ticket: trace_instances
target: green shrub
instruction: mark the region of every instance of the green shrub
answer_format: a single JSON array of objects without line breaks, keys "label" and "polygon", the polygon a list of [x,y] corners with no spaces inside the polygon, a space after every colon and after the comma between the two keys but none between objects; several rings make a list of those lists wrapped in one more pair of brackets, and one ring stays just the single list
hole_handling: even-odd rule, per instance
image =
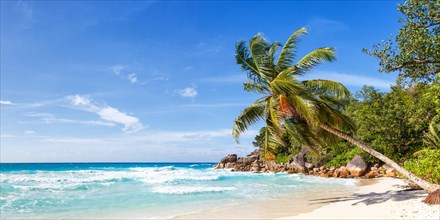
[{"label": "green shrub", "polygon": [[329,154],[332,156],[329,159],[324,162],[324,165],[330,167],[332,166],[337,167],[344,166],[357,155],[359,155],[369,164],[380,163],[380,161],[361,149],[349,143],[345,142],[342,142],[337,145],[329,147]]},{"label": "green shrub", "polygon": [[277,163],[287,163],[289,160],[289,156],[285,155],[277,155],[275,159]]},{"label": "green shrub", "polygon": [[440,149],[424,149],[415,153],[414,155],[416,158],[411,159],[404,163],[404,168],[421,178],[426,180],[432,183],[440,184]]}]

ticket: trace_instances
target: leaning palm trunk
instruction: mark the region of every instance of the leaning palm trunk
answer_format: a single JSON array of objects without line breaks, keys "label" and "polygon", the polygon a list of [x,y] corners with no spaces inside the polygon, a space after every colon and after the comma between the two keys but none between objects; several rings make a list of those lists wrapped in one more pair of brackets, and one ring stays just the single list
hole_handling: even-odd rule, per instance
[{"label": "leaning palm trunk", "polygon": [[425,190],[430,193],[440,189],[440,185],[433,184],[418,177],[406,170],[402,167],[389,158],[370,147],[358,140],[336,129],[324,124],[321,124],[320,127],[325,130],[335,135],[348,141],[377,158],[389,165],[396,170],[413,182]]}]

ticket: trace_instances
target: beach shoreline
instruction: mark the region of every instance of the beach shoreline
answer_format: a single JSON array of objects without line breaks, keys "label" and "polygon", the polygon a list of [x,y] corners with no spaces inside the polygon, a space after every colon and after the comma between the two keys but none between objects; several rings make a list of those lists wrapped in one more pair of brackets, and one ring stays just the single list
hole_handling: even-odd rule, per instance
[{"label": "beach shoreline", "polygon": [[[186,214],[175,216],[171,219],[279,219],[376,219],[440,219],[440,206],[429,206],[421,201],[428,195],[424,190],[413,190],[405,188],[407,184],[403,179],[384,177],[386,178],[364,179],[358,179],[356,183],[356,189],[348,189],[345,191],[337,190],[331,191],[309,192],[308,197],[304,194],[300,195],[287,196],[282,198],[257,202],[249,204],[242,204],[228,205]],[[305,199],[300,201],[297,199]]]},{"label": "beach shoreline", "polygon": [[311,212],[314,210],[326,205],[327,202],[309,204],[308,199],[317,200],[321,199],[323,194],[329,197],[344,197],[349,196],[354,193],[357,187],[351,186],[344,189],[322,189],[317,192],[316,189],[309,189],[298,192],[293,192],[282,197],[270,198],[265,198],[260,200],[252,201],[244,200],[243,203],[228,203],[224,205],[183,214],[172,217],[172,219],[277,219],[293,215]]},{"label": "beach shoreline", "polygon": [[370,180],[359,180],[360,187],[351,195],[338,198],[323,198],[319,201],[309,200],[310,203],[317,202],[326,202],[327,204],[309,212],[285,217],[278,219],[440,219],[440,205],[430,206],[421,201],[427,196],[426,191],[420,190],[409,190],[404,188],[406,184],[404,180],[397,178],[379,178],[369,184],[364,185],[365,182]]}]

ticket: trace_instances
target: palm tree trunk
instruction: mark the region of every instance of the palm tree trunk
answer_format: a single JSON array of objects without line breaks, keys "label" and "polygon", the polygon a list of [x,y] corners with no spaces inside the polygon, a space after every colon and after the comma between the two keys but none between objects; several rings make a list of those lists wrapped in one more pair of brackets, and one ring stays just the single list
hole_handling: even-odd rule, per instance
[{"label": "palm tree trunk", "polygon": [[413,182],[422,188],[430,193],[440,189],[440,185],[433,184],[426,181],[418,177],[406,170],[402,167],[389,158],[379,152],[375,151],[374,149],[358,140],[334,128],[324,124],[321,124],[320,127],[325,130],[335,135],[348,141],[377,158],[389,165],[396,170]]}]

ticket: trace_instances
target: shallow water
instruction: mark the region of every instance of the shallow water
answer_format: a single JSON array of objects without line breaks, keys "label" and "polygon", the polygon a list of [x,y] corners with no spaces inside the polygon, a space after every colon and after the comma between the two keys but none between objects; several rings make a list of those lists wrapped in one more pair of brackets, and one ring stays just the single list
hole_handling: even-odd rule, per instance
[{"label": "shallow water", "polygon": [[1,164],[0,181],[0,210],[2,218],[39,218],[43,219],[50,218],[92,218],[125,217],[129,216],[141,218],[168,218],[223,207],[227,204],[231,206],[280,198],[292,195],[300,196],[312,192],[351,189],[355,189],[355,180],[349,179],[317,178],[319,177],[291,174],[262,174],[245,172],[231,172],[227,170],[216,170],[212,168],[214,164],[206,163],[94,163],[69,164]]}]

